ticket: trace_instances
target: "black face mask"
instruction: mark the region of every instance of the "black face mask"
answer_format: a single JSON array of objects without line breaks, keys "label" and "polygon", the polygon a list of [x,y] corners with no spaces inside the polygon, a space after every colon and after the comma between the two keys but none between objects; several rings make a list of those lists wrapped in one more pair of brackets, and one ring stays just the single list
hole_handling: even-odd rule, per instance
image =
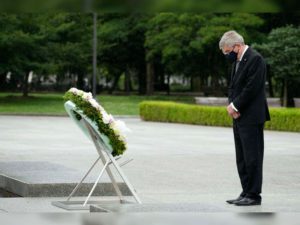
[{"label": "black face mask", "polygon": [[233,51],[229,52],[231,53],[225,55],[225,58],[231,63],[235,62],[237,59],[237,55],[239,54]]}]

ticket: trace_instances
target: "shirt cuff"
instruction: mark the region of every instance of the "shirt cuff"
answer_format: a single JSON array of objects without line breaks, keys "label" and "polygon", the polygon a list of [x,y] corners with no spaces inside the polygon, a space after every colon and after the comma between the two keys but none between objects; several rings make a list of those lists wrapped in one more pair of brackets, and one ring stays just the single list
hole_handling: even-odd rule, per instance
[{"label": "shirt cuff", "polygon": [[238,112],[238,111],[234,105],[232,101],[231,104],[230,104],[235,111]]}]

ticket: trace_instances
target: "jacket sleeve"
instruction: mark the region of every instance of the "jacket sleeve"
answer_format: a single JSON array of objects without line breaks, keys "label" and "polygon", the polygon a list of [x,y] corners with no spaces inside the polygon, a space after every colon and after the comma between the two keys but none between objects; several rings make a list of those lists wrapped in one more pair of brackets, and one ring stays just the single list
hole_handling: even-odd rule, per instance
[{"label": "jacket sleeve", "polygon": [[240,111],[244,109],[259,92],[260,89],[264,87],[265,77],[266,67],[265,69],[265,64],[261,56],[257,55],[253,60],[253,62],[248,71],[248,75],[245,87],[242,89],[241,93],[234,98],[233,103],[236,108]]}]

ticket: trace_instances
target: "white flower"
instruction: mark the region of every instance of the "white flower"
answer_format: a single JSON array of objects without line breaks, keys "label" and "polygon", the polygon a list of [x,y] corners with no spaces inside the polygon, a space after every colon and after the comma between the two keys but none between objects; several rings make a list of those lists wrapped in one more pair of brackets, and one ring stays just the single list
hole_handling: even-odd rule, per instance
[{"label": "white flower", "polygon": [[114,121],[114,119],[112,115],[110,114],[108,114],[104,111],[101,112],[101,113],[103,117],[104,118],[102,118],[104,123],[107,124],[112,124]]},{"label": "white flower", "polygon": [[112,129],[116,129],[116,125],[114,120],[111,124],[110,122],[110,128]]},{"label": "white flower", "polygon": [[92,98],[88,100],[93,107],[97,109],[98,109],[99,104],[98,103],[95,99]]},{"label": "white flower", "polygon": [[87,100],[92,99],[93,98],[91,92],[85,93],[87,92],[83,92],[83,93],[82,97]]},{"label": "white flower", "polygon": [[109,122],[108,118],[108,114],[104,111],[101,112],[102,116],[102,119],[105,124],[108,124]]},{"label": "white flower", "polygon": [[127,142],[126,137],[124,135],[120,135],[119,138],[120,142],[121,140],[126,146]]},{"label": "white flower", "polygon": [[129,132],[131,132],[131,131],[126,125],[123,121],[119,120],[118,120],[114,122],[114,127],[119,130],[122,134]]},{"label": "white flower", "polygon": [[69,92],[71,92],[76,95],[77,95],[78,91],[79,90],[74,87],[73,86],[70,90],[69,88]]},{"label": "white flower", "polygon": [[82,90],[78,90],[77,94],[80,96],[83,96],[84,92]]},{"label": "white flower", "polygon": [[98,104],[99,105],[95,107],[100,111],[104,111],[103,107],[102,106]]}]

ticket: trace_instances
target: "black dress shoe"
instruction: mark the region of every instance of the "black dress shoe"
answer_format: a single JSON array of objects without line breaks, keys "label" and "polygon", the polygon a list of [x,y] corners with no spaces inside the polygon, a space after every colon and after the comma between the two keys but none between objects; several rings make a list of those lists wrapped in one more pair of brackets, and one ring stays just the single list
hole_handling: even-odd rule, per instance
[{"label": "black dress shoe", "polygon": [[253,199],[245,197],[239,201],[235,202],[234,204],[238,206],[250,206],[257,205],[261,205],[261,199],[257,200],[258,199]]},{"label": "black dress shoe", "polygon": [[243,199],[245,197],[240,196],[236,199],[229,200],[225,201],[230,204],[234,204],[239,201]]}]

